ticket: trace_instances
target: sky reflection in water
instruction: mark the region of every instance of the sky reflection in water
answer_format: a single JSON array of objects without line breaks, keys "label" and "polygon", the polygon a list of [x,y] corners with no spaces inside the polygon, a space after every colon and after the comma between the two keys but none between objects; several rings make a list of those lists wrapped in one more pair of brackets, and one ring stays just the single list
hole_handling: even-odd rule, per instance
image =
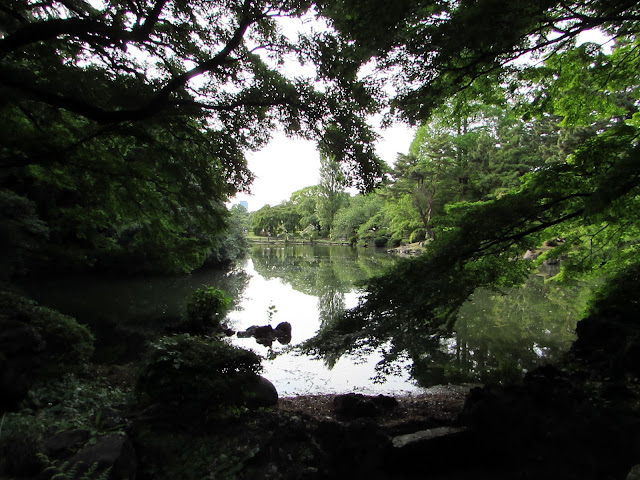
[{"label": "sky reflection in water", "polygon": [[[375,365],[380,359],[380,355],[372,355],[366,358],[341,357],[332,369],[327,368],[322,360],[286,352],[272,360],[264,361],[264,376],[272,381],[281,395],[356,392],[370,394],[408,392],[419,391],[406,372],[400,377],[389,377],[384,384],[376,384],[371,379],[375,374]],[[276,278],[266,279],[256,271],[252,260],[248,260],[244,268],[251,278],[243,295],[238,309],[227,316],[233,328],[242,331],[253,325],[270,325],[274,327],[281,322],[289,322],[292,326],[292,338],[291,345],[295,345],[315,335],[321,325],[318,307],[320,297],[295,290],[291,284]],[[269,353],[270,348],[259,344],[252,338],[233,338],[234,343],[245,348],[249,348],[266,357]],[[347,292],[338,292],[334,294],[343,296],[343,303],[346,308],[356,306],[358,295],[354,288]],[[275,305],[277,311],[269,323],[268,312],[270,305]],[[285,348],[276,341],[271,347],[275,352]]]}]

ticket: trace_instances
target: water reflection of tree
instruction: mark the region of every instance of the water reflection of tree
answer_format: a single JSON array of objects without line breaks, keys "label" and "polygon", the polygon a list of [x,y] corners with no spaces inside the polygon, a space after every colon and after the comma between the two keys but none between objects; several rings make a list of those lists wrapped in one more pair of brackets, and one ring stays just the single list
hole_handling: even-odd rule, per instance
[{"label": "water reflection of tree", "polygon": [[347,247],[320,245],[294,245],[267,247],[260,245],[253,248],[251,254],[255,270],[266,279],[278,278],[289,284],[296,290],[309,295],[320,297],[330,288],[342,293],[352,292],[355,283],[365,280],[370,276],[381,273],[385,267],[391,265],[395,260],[388,255],[364,249],[358,249]]},{"label": "water reflection of tree", "polygon": [[[321,245],[292,245],[272,247],[257,246],[251,251],[255,270],[266,279],[277,278],[289,284],[296,290],[306,294],[318,297],[317,307],[321,329],[327,329],[342,317],[346,308],[345,294],[354,290],[354,285],[373,275],[381,273],[384,268],[396,260],[387,255],[369,250]],[[323,360],[326,366],[330,368],[341,358],[342,352],[324,355]]]},{"label": "water reflection of tree", "polygon": [[[341,292],[337,289],[333,288],[329,288],[318,298],[318,308],[320,324],[321,329],[328,328],[340,319],[344,313],[345,309],[345,293]],[[323,362],[327,368],[332,369],[341,356],[337,352],[333,355],[328,355],[323,358]]]},{"label": "water reflection of tree", "polygon": [[443,374],[449,381],[481,381],[512,380],[520,378],[524,372],[533,369],[543,361],[554,361],[567,350],[574,338],[575,325],[585,305],[587,288],[564,288],[552,283],[546,283],[542,277],[532,276],[524,287],[511,289],[503,295],[487,290],[478,290],[461,309],[455,327],[455,336],[441,341],[440,349],[448,356]]},{"label": "water reflection of tree", "polygon": [[235,305],[247,286],[250,278],[241,268],[218,269],[202,269],[190,275],[167,276],[127,277],[86,274],[70,275],[53,279],[35,279],[21,287],[40,303],[74,317],[81,323],[88,325],[96,337],[96,360],[109,362],[128,361],[137,357],[143,350],[146,341],[163,333],[166,326],[174,323],[184,310],[188,299],[195,290],[211,286],[227,291]]},{"label": "water reflection of tree", "polygon": [[291,285],[293,289],[319,298],[318,308],[322,325],[327,325],[335,318],[341,315],[345,308],[345,294],[353,290],[356,283],[365,279],[373,273],[380,273],[382,269],[393,261],[386,256],[351,248],[320,245],[292,245],[271,248],[260,246],[253,249],[252,258],[256,271],[266,279],[277,278]]},{"label": "water reflection of tree", "polygon": [[265,278],[277,278],[303,293],[317,297],[321,334],[306,345],[308,351],[321,357],[330,368],[346,353],[367,356],[374,348],[383,352],[385,360],[377,367],[380,378],[397,372],[399,363],[409,357],[411,374],[423,386],[443,383],[484,382],[517,379],[542,361],[553,360],[563,353],[572,341],[575,324],[584,305],[586,289],[560,287],[537,276],[532,276],[526,286],[501,293],[484,290],[477,291],[460,310],[453,334],[447,335],[402,327],[387,330],[398,322],[380,323],[374,325],[366,342],[354,343],[353,339],[341,333],[341,324],[344,320],[345,294],[353,290],[354,284],[381,272],[387,264],[394,262],[393,258],[368,251],[341,247],[292,245],[294,246],[256,247],[252,253],[254,268]]},{"label": "water reflection of tree", "polygon": [[[564,288],[549,282],[538,276],[533,276],[525,286],[500,293],[479,289],[460,310],[453,334],[448,335],[400,327],[385,331],[384,323],[373,324],[367,344],[376,346],[385,358],[377,367],[381,377],[397,371],[397,360],[409,357],[411,375],[423,386],[445,383],[488,382],[520,379],[524,373],[545,361],[552,361],[565,352],[574,338],[575,325],[585,305],[588,287]],[[340,321],[335,321],[305,345],[307,351],[335,363],[342,354],[368,354],[370,350],[364,351],[347,336],[341,333]]]}]

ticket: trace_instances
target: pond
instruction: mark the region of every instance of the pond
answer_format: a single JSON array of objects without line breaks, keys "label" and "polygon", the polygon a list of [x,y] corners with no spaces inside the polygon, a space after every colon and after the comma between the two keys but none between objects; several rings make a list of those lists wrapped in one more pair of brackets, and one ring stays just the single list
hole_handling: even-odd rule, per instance
[{"label": "pond", "polygon": [[356,305],[359,293],[354,284],[391,266],[398,259],[382,251],[337,245],[254,245],[246,262],[230,271],[207,269],[186,276],[122,278],[106,276],[71,276],[34,282],[24,286],[25,290],[38,301],[74,316],[94,330],[97,341],[96,361],[128,363],[138,358],[146,343],[180,315],[190,294],[196,289],[211,286],[225,290],[234,298],[234,308],[227,317],[234,331],[242,331],[253,325],[272,325],[288,321],[292,326],[291,345],[281,345],[276,341],[270,346],[258,344],[254,338],[230,337],[235,344],[252,349],[264,357],[264,375],[273,382],[281,395],[357,392],[368,394],[414,392],[433,385],[452,383],[473,383],[517,378],[537,364],[557,358],[571,343],[578,314],[584,303],[582,290],[568,291],[548,283],[540,276],[533,276],[525,289],[514,289],[505,296],[479,291],[461,310],[455,334],[433,344],[396,366],[397,375],[388,376],[383,384],[372,381],[381,355],[374,352],[367,355],[319,359],[297,354],[291,347],[311,337],[345,309]]}]

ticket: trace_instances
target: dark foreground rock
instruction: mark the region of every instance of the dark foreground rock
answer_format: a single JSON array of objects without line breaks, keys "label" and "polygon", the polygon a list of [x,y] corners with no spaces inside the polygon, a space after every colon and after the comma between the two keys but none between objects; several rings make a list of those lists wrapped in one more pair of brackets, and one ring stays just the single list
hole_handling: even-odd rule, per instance
[{"label": "dark foreground rock", "polygon": [[339,416],[348,418],[369,417],[375,417],[383,414],[386,410],[394,408],[398,406],[397,400],[392,397],[383,395],[373,396],[367,396],[360,394],[350,393],[336,396],[334,400],[334,410]]},{"label": "dark foreground rock", "polygon": [[87,430],[73,430],[56,433],[52,436],[47,438],[44,442],[44,453],[51,458],[66,458],[75,452],[89,441],[90,437],[90,432]]},{"label": "dark foreground rock", "polygon": [[511,478],[532,479],[540,478],[565,479],[624,479],[630,468],[640,456],[640,416],[602,397],[598,386],[586,385],[555,369],[548,367],[533,371],[521,385],[502,386],[489,386],[472,390],[460,418],[461,423],[468,427],[480,440],[473,450],[483,458],[483,464],[494,471],[497,478]]},{"label": "dark foreground rock", "polygon": [[132,444],[128,437],[124,435],[114,434],[102,437],[98,439],[95,445],[89,445],[78,452],[70,461],[71,464],[78,464],[78,472],[85,472],[94,466],[97,472],[103,472],[108,469],[110,469],[109,477],[115,480],[135,480],[137,475],[137,458]]},{"label": "dark foreground rock", "polygon": [[254,382],[249,383],[245,392],[245,405],[249,408],[254,409],[264,407],[273,407],[277,405],[278,401],[278,393],[274,385],[267,379],[259,375]]}]

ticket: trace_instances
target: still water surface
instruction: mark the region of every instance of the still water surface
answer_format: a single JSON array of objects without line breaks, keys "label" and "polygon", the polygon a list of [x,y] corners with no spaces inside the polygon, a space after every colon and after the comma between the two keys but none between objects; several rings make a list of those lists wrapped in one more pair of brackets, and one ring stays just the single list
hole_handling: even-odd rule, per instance
[{"label": "still water surface", "polygon": [[[356,305],[359,293],[354,284],[393,264],[397,259],[383,252],[349,247],[297,245],[255,245],[244,264],[231,271],[203,270],[190,275],[174,277],[121,278],[83,275],[36,282],[25,286],[28,293],[41,302],[72,315],[91,326],[97,337],[97,360],[127,362],[138,358],[146,342],[182,313],[188,296],[196,289],[211,286],[225,290],[234,298],[235,308],[227,317],[234,330],[242,331],[253,325],[275,325],[286,321],[292,325],[292,346],[308,339],[345,309]],[[271,347],[260,345],[252,338],[231,337],[234,343],[253,350],[265,357],[263,374],[273,382],[281,395],[347,392],[376,393],[414,392],[436,384],[496,381],[516,378],[539,363],[557,358],[571,343],[578,313],[584,303],[580,291],[567,291],[546,283],[542,277],[532,277],[526,289],[513,290],[505,297],[486,291],[475,292],[474,299],[462,308],[455,335],[428,346],[422,354],[401,364],[400,375],[388,377],[385,383],[374,383],[375,366],[381,356],[374,354],[358,357],[342,357],[329,369],[330,362],[297,355],[275,341]]]}]

